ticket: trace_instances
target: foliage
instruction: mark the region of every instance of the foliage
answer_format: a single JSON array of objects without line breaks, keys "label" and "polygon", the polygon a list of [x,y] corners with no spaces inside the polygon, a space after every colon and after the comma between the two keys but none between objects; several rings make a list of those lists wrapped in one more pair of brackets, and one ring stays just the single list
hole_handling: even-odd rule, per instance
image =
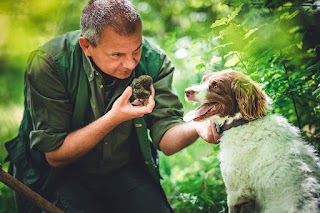
[{"label": "foliage", "polygon": [[[212,150],[212,145],[206,144],[200,144],[204,141],[198,141],[198,143],[193,146],[186,149],[177,154],[179,156],[170,157],[167,159],[162,156],[160,163],[161,172],[163,179],[162,183],[165,187],[165,191],[172,206],[177,212],[217,212],[226,212],[227,207],[225,198],[226,194],[220,171],[219,164],[217,158],[217,154],[219,150],[219,146],[215,146],[213,153]],[[182,158],[184,162],[180,162]]]},{"label": "foliage", "polygon": [[[7,154],[5,150],[4,144],[1,142],[7,141],[15,136],[18,128],[18,122],[20,121],[22,113],[21,108],[16,106],[14,106],[10,105],[6,107],[0,106],[0,123],[5,125],[1,125],[0,128],[1,141],[0,142],[0,164],[1,162],[3,168],[2,169],[6,171],[8,170],[8,163],[3,163],[5,158]],[[0,182],[0,204],[1,208],[0,209],[0,213],[8,213],[12,212],[15,208],[14,203],[13,194],[12,190]]]},{"label": "foliage", "polygon": [[[320,55],[316,52],[319,47],[320,39],[318,38],[310,42],[307,33],[309,29],[307,23],[303,26],[297,24],[301,18],[306,18],[307,11],[296,8],[291,8],[292,4],[288,3],[274,10],[250,10],[247,8],[242,8],[246,13],[242,15],[240,20],[233,19],[237,14],[242,6],[240,6],[233,12],[228,21],[221,22],[217,21],[211,26],[213,28],[215,37],[219,41],[219,46],[213,45],[212,48],[213,58],[216,61],[208,66],[212,69],[222,69],[229,68],[241,70],[248,74],[263,85],[265,90],[274,101],[275,108],[275,112],[285,115],[290,121],[301,129],[306,128],[313,129],[313,134],[309,134],[306,138],[315,143],[320,137],[319,132],[320,128],[319,123],[319,81]],[[220,56],[221,61],[217,61]]]},{"label": "foliage", "polygon": [[[274,101],[274,112],[282,114],[302,130],[304,139],[319,148],[320,135],[319,131],[320,127],[320,29],[319,24],[320,8],[315,5],[315,1],[294,0],[290,1],[216,0],[178,0],[174,1],[132,0],[142,15],[144,34],[157,42],[168,54],[175,64],[177,69],[174,78],[174,87],[186,111],[195,108],[194,104],[185,102],[184,97],[184,88],[200,81],[204,73],[225,69],[236,69],[246,73],[263,86],[265,91]],[[5,100],[0,103],[1,138],[0,145],[0,162],[4,161],[6,154],[3,143],[13,137],[16,133],[21,116],[23,95],[23,73],[29,51],[53,37],[66,31],[79,28],[79,16],[86,0],[74,1],[62,1],[58,4],[53,0],[48,0],[44,3],[38,0],[21,0],[14,2],[3,0],[0,4],[0,75],[0,100]],[[162,183],[170,201],[176,212],[224,212],[226,208],[226,196],[220,172],[217,157],[219,146],[211,145],[199,140],[193,145],[170,157],[161,156]],[[13,212],[12,191],[0,183],[0,212]]]},{"label": "foliage", "polygon": [[[263,86],[265,91],[274,101],[274,112],[281,114],[288,118],[291,123],[299,127],[303,132],[304,138],[319,148],[320,110],[319,70],[320,62],[320,30],[318,22],[320,15],[320,11],[313,1],[294,1],[290,2],[278,1],[255,2],[251,1],[212,1],[185,1],[183,9],[178,5],[182,3],[177,1],[162,5],[161,10],[167,10],[162,17],[155,11],[153,19],[148,19],[142,10],[142,15],[147,21],[144,27],[146,32],[157,30],[149,27],[149,23],[156,19],[165,24],[161,29],[167,29],[166,33],[160,30],[156,31],[156,36],[152,35],[166,50],[171,56],[180,71],[176,76],[175,84],[178,92],[183,102],[183,90],[186,82],[190,84],[199,82],[202,75],[207,72],[228,69],[236,69],[246,73]],[[158,3],[148,0],[148,8],[159,7]],[[195,106],[185,103],[186,110]],[[177,7],[175,13],[167,8],[171,7]],[[169,31],[172,27],[175,31]]]},{"label": "foliage", "polygon": [[[293,124],[299,127],[303,132],[304,139],[319,148],[320,135],[319,130],[320,109],[319,105],[320,99],[319,93],[320,77],[319,72],[320,46],[319,25],[314,21],[319,19],[319,9],[310,2],[306,4],[300,1],[286,3],[279,1],[270,1],[254,3],[250,1],[224,1],[219,2],[213,1],[185,1],[183,9],[177,5],[175,12],[164,9],[182,3],[177,1],[164,3],[160,10],[167,10],[162,16],[155,12],[149,22],[157,20],[166,25],[160,28],[168,27],[166,32],[152,28],[151,32],[157,35],[150,34],[168,52],[179,70],[176,74],[174,83],[186,111],[195,107],[191,104],[184,101],[184,88],[200,81],[202,75],[207,72],[228,69],[236,69],[246,73],[263,86],[265,91],[274,101],[274,112],[284,115]],[[169,198],[178,211],[189,212],[185,209],[192,209],[193,213],[199,211],[202,205],[198,201],[199,186],[197,180],[205,175],[212,167],[205,168],[202,160],[187,161],[190,152],[188,147],[186,156],[182,152],[165,160],[173,172],[170,177],[177,178],[177,174],[184,174],[181,184],[175,181],[168,182],[166,178],[163,183],[169,194],[174,196]],[[220,194],[224,190],[217,185],[209,187],[217,189],[210,197],[213,201],[217,194],[222,204],[225,200],[225,196]],[[188,167],[174,166],[181,158],[190,163]],[[149,8],[157,7],[157,3],[148,0]],[[202,19],[193,19],[190,13],[196,14]],[[194,179],[190,179],[186,170],[191,171]],[[144,14],[142,10],[142,15],[146,20],[150,13]],[[215,209],[211,212],[217,212],[224,208],[221,204],[221,209]],[[144,25],[146,32],[149,32],[148,24]],[[197,147],[194,152],[199,153],[201,149]],[[180,196],[189,198],[187,199],[176,199]],[[196,165],[200,167],[199,171],[195,169]],[[210,207],[210,202],[206,201],[206,205]],[[220,174],[215,169],[214,174]],[[206,181],[202,179],[202,184]]]}]

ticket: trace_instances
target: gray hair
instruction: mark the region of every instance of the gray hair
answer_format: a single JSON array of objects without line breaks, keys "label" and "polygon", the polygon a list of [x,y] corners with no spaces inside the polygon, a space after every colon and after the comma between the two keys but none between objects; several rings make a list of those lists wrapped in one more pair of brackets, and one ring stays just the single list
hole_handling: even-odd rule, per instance
[{"label": "gray hair", "polygon": [[97,45],[99,41],[100,35],[103,29],[108,26],[112,27],[115,32],[120,35],[125,36],[129,36],[136,32],[137,29],[141,29],[142,25],[140,16],[138,12],[129,0],[90,0],[83,10],[80,22],[81,29],[83,37],[87,39],[93,46]]}]

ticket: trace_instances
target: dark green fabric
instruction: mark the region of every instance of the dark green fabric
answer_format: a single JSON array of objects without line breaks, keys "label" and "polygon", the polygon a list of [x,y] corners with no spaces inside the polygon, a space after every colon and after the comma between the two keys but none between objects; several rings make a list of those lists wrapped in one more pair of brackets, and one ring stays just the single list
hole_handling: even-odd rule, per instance
[{"label": "dark green fabric", "polygon": [[[31,54],[28,63],[26,75],[26,84],[33,84],[27,81],[43,81],[43,86],[40,90],[29,88],[25,91],[25,112],[17,138],[6,144],[10,160],[14,170],[13,174],[20,180],[45,196],[61,171],[49,167],[42,152],[52,150],[60,146],[67,134],[86,125],[87,110],[94,105],[93,114],[99,115],[109,110],[114,102],[131,82],[133,78],[142,74],[147,74],[153,77],[156,93],[155,97],[156,105],[152,113],[133,121],[146,167],[155,181],[159,183],[159,173],[155,157],[157,153],[153,147],[157,148],[162,136],[169,128],[182,122],[182,107],[176,95],[172,94],[171,87],[174,68],[170,61],[162,51],[146,39],[143,40],[143,45],[141,61],[134,71],[132,77],[120,81],[107,106],[103,110],[104,100],[93,100],[92,97],[96,98],[92,91],[90,84],[95,76],[94,70],[78,44],[79,30],[62,35],[50,41]],[[33,123],[30,114],[38,116],[51,116],[52,122]],[[30,93],[42,100],[36,106],[41,112],[31,111],[37,108],[30,108]],[[53,99],[47,97],[43,98],[40,91],[45,90],[54,91],[48,94],[59,95],[58,103]],[[34,71],[32,78],[28,78],[28,71],[29,67],[38,67]],[[43,80],[43,71],[47,76],[53,84],[49,84]],[[48,103],[55,102],[52,106],[57,108],[44,107],[44,101]],[[149,128],[153,144],[149,139],[147,129]],[[45,143],[52,140],[54,143]]]},{"label": "dark green fabric", "polygon": [[[40,147],[35,147],[43,151],[51,151],[60,145],[67,133],[84,125],[84,118],[69,118],[74,114],[71,110],[77,112],[80,108],[84,112],[88,109],[84,107],[76,102],[82,102],[82,98],[86,99],[88,96],[82,95],[90,89],[90,104],[95,106],[93,112],[96,118],[100,116],[106,111],[110,109],[113,103],[122,93],[132,80],[138,73],[151,75],[154,79],[154,86],[156,90],[156,106],[153,111],[148,117],[147,126],[150,130],[152,139],[154,146],[158,148],[159,141],[166,130],[180,121],[181,123],[182,107],[176,96],[172,94],[171,87],[174,69],[170,61],[162,51],[146,39],[143,40],[142,54],[141,61],[134,71],[131,77],[120,81],[108,105],[104,107],[103,93],[97,87],[95,82],[97,79],[94,69],[83,53],[78,43],[79,32],[77,31],[61,36],[47,43],[34,53],[26,73],[31,72],[29,80],[34,80],[29,85],[37,85],[42,88],[29,89],[33,96],[38,95],[41,102],[36,104],[41,106],[37,107],[38,113],[34,112],[36,120],[42,119],[46,113],[51,122],[35,123],[36,129],[31,132],[32,144]],[[59,108],[53,110],[51,106],[57,106],[59,103]],[[46,92],[46,98],[40,96]],[[83,84],[76,83],[82,79]],[[62,85],[68,85],[67,89]],[[87,77],[88,82],[84,81]],[[43,111],[39,111],[40,107]]]},{"label": "dark green fabric", "polygon": [[155,183],[145,171],[145,169],[135,165],[128,165],[123,168],[107,176],[103,175],[91,175],[85,176],[81,174],[74,173],[66,175],[60,182],[58,187],[53,196],[53,200],[60,209],[73,213],[75,212],[90,213],[104,213],[108,212],[115,213],[166,213],[173,212],[166,200],[162,198],[163,192],[159,185]]}]

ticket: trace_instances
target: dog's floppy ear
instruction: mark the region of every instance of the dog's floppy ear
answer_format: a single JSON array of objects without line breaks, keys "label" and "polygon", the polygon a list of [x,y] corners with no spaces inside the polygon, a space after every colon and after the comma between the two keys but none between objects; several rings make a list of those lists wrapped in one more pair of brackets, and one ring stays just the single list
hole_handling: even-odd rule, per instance
[{"label": "dog's floppy ear", "polygon": [[232,85],[232,89],[235,95],[238,105],[241,114],[244,119],[248,120],[252,120],[258,118],[260,118],[266,115],[268,110],[267,105],[266,96],[259,85],[252,80],[247,76],[239,72],[237,72],[237,73],[234,77]]}]

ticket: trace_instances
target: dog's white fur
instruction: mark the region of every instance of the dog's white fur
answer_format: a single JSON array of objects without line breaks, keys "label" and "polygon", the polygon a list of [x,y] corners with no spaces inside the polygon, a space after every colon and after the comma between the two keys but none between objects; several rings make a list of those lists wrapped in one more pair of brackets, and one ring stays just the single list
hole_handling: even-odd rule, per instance
[{"label": "dog's white fur", "polygon": [[[202,83],[198,86],[194,86],[185,90],[189,92],[187,100],[203,103],[217,101],[215,97],[207,94],[214,92],[219,93],[219,97],[234,95],[233,100],[237,102],[235,110],[225,114],[224,112],[228,107],[227,102],[222,104],[222,108],[218,113],[207,118],[213,120],[217,125],[221,125],[226,122],[230,123],[234,120],[244,117],[243,109],[239,106],[240,99],[248,92],[245,87],[249,84],[253,84],[255,89],[259,91],[252,96],[261,96],[264,106],[263,112],[258,112],[259,116],[251,116],[251,118],[246,118],[249,122],[230,129],[224,132],[220,140],[220,152],[218,156],[221,163],[221,169],[228,196],[227,200],[230,213],[237,212],[282,213],[311,213],[320,212],[320,194],[320,171],[319,160],[313,148],[305,143],[301,138],[298,128],[293,126],[283,117],[279,115],[266,115],[267,105],[266,96],[258,85],[246,76],[241,73],[233,71],[225,71],[204,77]],[[242,84],[242,92],[240,96],[235,90],[240,89],[236,86],[241,81],[244,76],[246,83]],[[215,89],[209,89],[209,85],[213,82],[218,85]],[[227,91],[229,87],[232,87],[231,92],[224,91],[229,94],[223,94],[222,88]],[[189,93],[191,88],[192,94]]]}]

